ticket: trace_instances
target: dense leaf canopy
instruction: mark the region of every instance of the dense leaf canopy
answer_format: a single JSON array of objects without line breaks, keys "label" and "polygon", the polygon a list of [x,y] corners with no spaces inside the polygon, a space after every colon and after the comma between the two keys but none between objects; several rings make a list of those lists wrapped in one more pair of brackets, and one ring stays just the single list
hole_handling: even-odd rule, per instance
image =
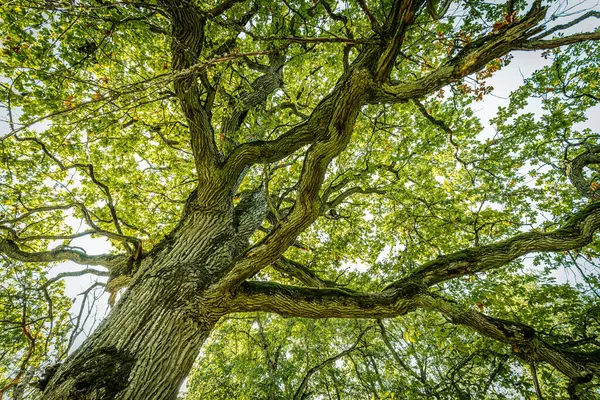
[{"label": "dense leaf canopy", "polygon": [[[132,266],[152,252],[177,225],[196,195],[207,209],[226,187],[238,211],[251,204],[249,194],[266,193],[267,216],[224,279],[215,283],[215,293],[235,292],[224,299],[226,312],[204,346],[182,394],[186,399],[519,398],[598,398],[600,381],[600,247],[593,234],[600,225],[600,135],[586,121],[598,108],[600,89],[600,11],[565,2],[527,2],[336,0],[114,1],[12,0],[0,7],[0,271],[0,398],[35,398],[45,368],[63,358],[84,324],[91,296],[70,317],[63,279],[90,274],[103,277],[84,293],[107,289],[113,303],[129,284]],[[545,66],[526,78],[489,124],[476,115],[495,91],[488,81],[510,65],[516,51],[537,51]],[[49,269],[64,260],[82,265],[56,276]],[[112,247],[110,253],[95,254],[93,245],[102,239]]]}]

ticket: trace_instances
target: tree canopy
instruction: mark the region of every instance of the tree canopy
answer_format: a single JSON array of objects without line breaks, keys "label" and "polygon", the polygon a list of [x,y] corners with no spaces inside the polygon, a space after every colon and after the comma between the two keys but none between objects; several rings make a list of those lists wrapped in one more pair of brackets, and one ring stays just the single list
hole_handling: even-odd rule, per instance
[{"label": "tree canopy", "polygon": [[[196,349],[204,344],[180,394],[184,399],[405,399],[598,398],[600,394],[600,245],[595,234],[600,226],[600,134],[587,122],[600,101],[600,12],[584,3],[533,1],[484,2],[468,0],[288,0],[277,2],[258,0],[151,0],[129,1],[12,0],[0,6],[0,302],[0,399],[58,398],[71,370],[91,368],[80,358],[97,354],[88,340],[81,351],[68,355],[87,322],[86,311],[99,292],[108,291],[112,309],[98,336],[110,331],[138,293],[168,292],[170,311],[203,327]],[[129,339],[129,344],[114,344],[119,359],[104,373],[125,376],[120,382],[81,372],[71,383],[86,399],[137,398],[133,382],[141,375],[136,349],[147,339]],[[526,78],[489,124],[476,113],[495,92],[489,81],[521,52],[536,52],[546,65]],[[98,278],[80,297],[74,315],[64,281],[89,274]],[[57,275],[50,270],[64,260],[80,265]],[[104,239],[111,251],[98,255],[93,245]],[[149,301],[144,321],[153,315]]]}]

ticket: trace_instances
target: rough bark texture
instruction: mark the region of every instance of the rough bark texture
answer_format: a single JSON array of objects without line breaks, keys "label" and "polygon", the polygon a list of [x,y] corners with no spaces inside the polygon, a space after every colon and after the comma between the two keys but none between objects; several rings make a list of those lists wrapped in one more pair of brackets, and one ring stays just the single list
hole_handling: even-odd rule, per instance
[{"label": "rough bark texture", "polygon": [[180,225],[158,246],[147,256],[132,277],[129,288],[107,318],[99,327],[51,378],[44,392],[44,399],[171,399],[176,397],[181,383],[188,373],[203,343],[224,311],[224,307],[203,295],[213,279],[226,269],[238,253],[248,245],[247,240],[264,217],[266,209],[264,198],[260,190],[247,195],[234,210],[231,204],[209,212],[194,211],[193,201]]}]

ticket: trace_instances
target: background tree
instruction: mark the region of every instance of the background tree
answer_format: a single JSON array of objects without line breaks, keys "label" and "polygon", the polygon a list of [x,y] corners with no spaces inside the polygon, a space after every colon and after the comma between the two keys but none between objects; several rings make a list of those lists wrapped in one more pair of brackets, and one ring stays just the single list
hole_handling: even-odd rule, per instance
[{"label": "background tree", "polygon": [[[595,168],[600,161],[598,134],[579,125],[599,99],[598,31],[579,32],[600,16],[597,10],[571,10],[567,3],[510,1],[498,4],[469,1],[348,1],[280,2],[230,0],[211,2],[172,0],[129,2],[93,1],[13,1],[2,6],[2,99],[9,131],[1,137],[0,250],[3,262],[3,356],[13,366],[3,371],[2,396],[24,397],[28,382],[36,381],[43,399],[175,399],[204,342],[218,325],[188,381],[188,398],[357,398],[452,398],[521,396],[591,398],[598,395],[599,353],[597,243],[593,241],[600,219]],[[86,274],[107,275],[112,310],[90,337],[65,359],[65,334],[69,325],[60,282],[63,277]],[[472,106],[492,90],[485,81],[511,61],[511,52],[541,50],[550,63],[519,88],[494,121],[495,135],[484,134]],[[79,248],[78,238],[103,236],[113,247],[106,255]],[[68,260],[88,267],[48,279],[49,265]],[[64,360],[39,379],[32,376],[47,351]],[[580,281],[575,285],[554,282],[552,272],[571,267]],[[542,116],[522,112],[532,98],[542,105]],[[284,319],[256,311],[309,319]]]}]

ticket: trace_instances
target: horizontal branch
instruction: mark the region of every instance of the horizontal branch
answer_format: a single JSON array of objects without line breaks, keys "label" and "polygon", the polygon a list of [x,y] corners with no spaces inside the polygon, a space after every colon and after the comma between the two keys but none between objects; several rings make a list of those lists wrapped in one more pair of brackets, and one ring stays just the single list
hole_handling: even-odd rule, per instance
[{"label": "horizontal branch", "polygon": [[49,279],[43,284],[40,287],[41,290],[43,290],[52,284],[62,279],[70,277],[77,277],[85,275],[108,276],[111,274],[107,271],[98,270],[90,268],[87,268],[82,270],[76,271],[63,272],[58,274],[54,277]]},{"label": "horizontal branch", "polygon": [[333,317],[347,318],[352,317],[381,317],[398,314],[399,309],[407,311],[407,306],[400,300],[429,286],[463,275],[476,273],[505,265],[519,257],[532,252],[556,252],[580,248],[590,243],[594,234],[600,227],[600,202],[595,202],[574,215],[561,228],[549,233],[537,232],[524,233],[494,244],[466,249],[449,255],[442,256],[418,268],[406,277],[391,284],[382,293],[358,293],[341,289],[328,289],[306,288],[259,282],[245,282],[241,287],[235,301],[239,311],[269,311],[287,315],[303,316],[316,318]]},{"label": "horizontal branch", "polygon": [[49,251],[33,252],[27,252],[20,249],[17,244],[10,240],[0,240],[0,252],[10,258],[22,262],[35,262],[42,263],[51,262],[72,261],[78,264],[85,265],[98,265],[110,268],[127,261],[130,257],[123,254],[115,255],[111,254],[93,255],[89,255],[82,251],[74,249],[58,248]]},{"label": "horizontal branch", "polygon": [[572,216],[561,228],[549,233],[531,232],[521,234],[495,244],[466,249],[449,255],[442,256],[420,267],[406,277],[391,284],[382,293],[361,293],[335,288],[308,288],[261,282],[246,282],[241,285],[232,303],[236,311],[262,311],[273,312],[286,316],[321,318],[335,317],[340,318],[380,318],[399,315],[410,311],[411,307],[409,299],[412,295],[430,286],[459,276],[476,273],[505,265],[519,257],[532,252],[564,251],[582,247],[590,243],[596,230],[600,228],[600,201],[590,205]]},{"label": "horizontal branch", "polygon": [[490,338],[513,346],[513,351],[528,362],[537,361],[548,363],[575,382],[588,382],[600,368],[597,352],[583,353],[564,351],[542,339],[534,329],[526,325],[489,316],[474,310],[466,310],[450,302],[423,292],[394,290],[380,293],[359,293],[333,288],[307,288],[295,286],[283,285],[277,283],[252,281],[243,283],[229,302],[230,312],[272,312],[287,317],[326,318],[384,318],[401,316],[420,308],[439,312],[447,317],[455,324],[464,325]]},{"label": "horizontal branch", "polygon": [[242,312],[259,311],[276,313],[285,317],[330,318],[380,318],[393,317],[406,314],[414,308],[409,296],[403,295],[400,291],[380,293],[359,293],[339,288],[310,288],[267,282],[252,281],[243,283],[238,289],[229,304],[231,312]]},{"label": "horizontal branch", "polygon": [[600,32],[592,32],[586,33],[576,34],[560,38],[553,39],[549,40],[538,40],[528,41],[518,45],[513,49],[518,50],[534,50],[551,49],[563,46],[587,41],[600,40]]},{"label": "horizontal branch", "polygon": [[[551,365],[575,382],[588,382],[593,376],[593,372],[575,359],[569,352],[563,351],[542,339],[534,329],[526,325],[488,316],[475,310],[465,310],[456,305],[439,298],[425,295],[420,295],[415,297],[416,302],[419,307],[437,311],[449,318],[453,323],[466,326],[485,336],[501,342],[511,344],[515,353],[528,362],[535,361],[542,361]],[[579,359],[584,361],[586,353],[578,354]],[[600,361],[595,360],[595,369],[600,365]]]},{"label": "horizontal branch", "polygon": [[561,228],[549,233],[533,231],[517,235],[511,238],[497,243],[484,246],[470,248],[440,257],[419,267],[408,276],[391,284],[387,289],[400,288],[408,284],[427,287],[459,276],[485,271],[505,265],[521,256],[535,252],[558,252],[580,248],[592,242],[594,234],[600,227],[600,202],[591,204],[572,216]]}]

